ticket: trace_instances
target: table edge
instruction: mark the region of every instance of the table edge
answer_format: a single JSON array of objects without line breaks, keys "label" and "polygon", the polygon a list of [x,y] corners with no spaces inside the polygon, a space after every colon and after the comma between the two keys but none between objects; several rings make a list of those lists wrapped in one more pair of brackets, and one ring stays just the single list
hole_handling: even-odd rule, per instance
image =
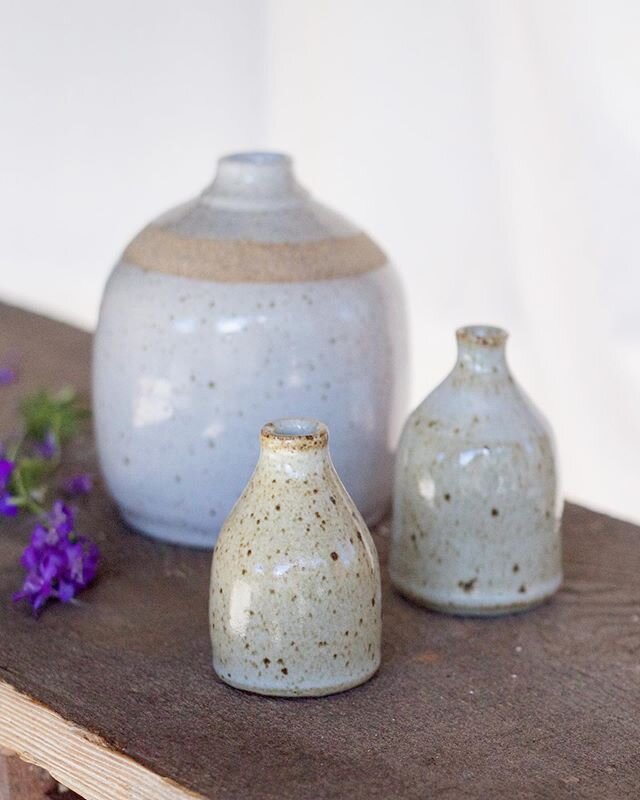
[{"label": "table edge", "polygon": [[45,769],[57,780],[87,800],[103,800],[108,796],[110,800],[130,800],[132,792],[141,800],[207,800],[204,796],[194,792],[154,772],[111,746],[99,736],[70,721],[27,694],[18,691],[7,681],[0,679],[0,747],[19,756],[23,760]]}]

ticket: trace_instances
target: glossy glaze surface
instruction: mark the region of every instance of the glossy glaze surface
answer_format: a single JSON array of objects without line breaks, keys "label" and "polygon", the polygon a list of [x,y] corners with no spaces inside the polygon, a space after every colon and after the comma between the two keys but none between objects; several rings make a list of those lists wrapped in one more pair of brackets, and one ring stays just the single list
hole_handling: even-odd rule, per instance
[{"label": "glossy glaze surface", "polygon": [[264,426],[261,436],[261,454],[254,474],[223,527],[214,552],[211,577],[210,618],[214,668],[218,676],[235,687],[264,694],[287,696],[317,696],[342,691],[366,681],[380,664],[381,614],[380,575],[376,549],[365,523],[335,472],[329,455],[327,427],[308,419],[286,419]]},{"label": "glossy glaze surface", "polygon": [[396,465],[390,574],[396,587],[409,598],[435,609],[459,613],[488,615],[529,608],[555,593],[561,582],[560,518],[562,509],[552,435],[548,425],[513,379],[505,358],[506,332],[496,328],[473,326],[458,330],[458,360],[452,372],[411,415],[403,431]]},{"label": "glossy glaze surface", "polygon": [[[216,181],[200,198],[165,215],[138,237],[112,275],[105,292],[94,348],[94,416],[100,461],[108,487],[126,519],[135,528],[167,541],[210,548],[223,522],[250,476],[258,454],[255,432],[266,420],[292,414],[324,418],[331,428],[334,458],[349,490],[369,523],[377,521],[389,506],[393,455],[406,403],[406,339],[404,306],[399,281],[377,247],[352,225],[311,199],[295,180],[289,160],[271,153],[222,160]],[[363,463],[376,463],[376,470],[362,469]]]}]

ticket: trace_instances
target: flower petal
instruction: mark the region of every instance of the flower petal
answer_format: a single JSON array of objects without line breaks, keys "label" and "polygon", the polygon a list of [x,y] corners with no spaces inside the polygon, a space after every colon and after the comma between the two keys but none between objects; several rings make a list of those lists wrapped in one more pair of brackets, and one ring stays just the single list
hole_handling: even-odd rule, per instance
[{"label": "flower petal", "polygon": [[19,510],[18,506],[14,504],[14,499],[7,492],[0,490],[0,515],[7,517],[14,517],[18,514]]},{"label": "flower petal", "polygon": [[14,462],[3,457],[0,461],[0,486],[5,486],[10,478],[15,466]]}]

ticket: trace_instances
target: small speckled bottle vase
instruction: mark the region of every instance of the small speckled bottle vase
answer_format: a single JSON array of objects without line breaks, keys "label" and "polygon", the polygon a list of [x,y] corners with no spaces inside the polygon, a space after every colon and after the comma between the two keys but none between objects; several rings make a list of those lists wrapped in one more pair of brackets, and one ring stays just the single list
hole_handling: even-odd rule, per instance
[{"label": "small speckled bottle vase", "polygon": [[458,360],[452,372],[411,415],[403,431],[396,464],[390,570],[393,583],[402,594],[430,608],[459,614],[490,615],[523,610],[546,600],[561,584],[560,499],[552,434],[545,420],[514,381],[505,359],[506,332],[494,327],[472,326],[458,330]]},{"label": "small speckled bottle vase", "polygon": [[237,688],[263,694],[285,696],[319,696],[343,691],[367,681],[379,668],[381,632],[381,589],[377,551],[366,525],[336,473],[329,454],[327,427],[309,419],[286,419],[265,425],[261,433],[261,452],[255,472],[224,525],[214,551],[211,582],[210,619],[214,669],[221,679]]},{"label": "small speckled bottle vase", "polygon": [[316,202],[295,179],[290,157],[274,153],[244,153],[221,158],[214,182],[197,198],[173,210],[148,225],[126,249],[105,290],[94,346],[93,379],[94,417],[98,454],[107,486],[126,520],[135,528],[157,538],[191,546],[212,547],[223,522],[250,477],[259,453],[255,433],[266,420],[294,414],[325,419],[332,432],[333,454],[338,471],[369,525],[386,513],[391,497],[394,452],[406,410],[406,338],[404,305],[399,279],[383,251],[363,232],[336,213]]}]

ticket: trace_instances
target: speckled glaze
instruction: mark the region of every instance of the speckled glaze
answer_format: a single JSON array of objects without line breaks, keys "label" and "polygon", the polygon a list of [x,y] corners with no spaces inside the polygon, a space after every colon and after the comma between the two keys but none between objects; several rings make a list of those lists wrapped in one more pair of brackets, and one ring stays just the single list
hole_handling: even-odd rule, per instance
[{"label": "speckled glaze", "polygon": [[512,378],[505,357],[506,332],[494,327],[472,326],[458,330],[458,360],[452,372],[411,415],[403,431],[396,464],[390,570],[394,585],[405,596],[432,609],[470,615],[491,615],[527,609],[545,600],[557,590],[562,580],[560,528],[562,501],[559,492],[553,441],[549,426]]},{"label": "speckled glaze", "polygon": [[221,679],[235,687],[263,694],[285,696],[319,696],[347,690],[368,680],[380,666],[381,600],[379,563],[375,546],[364,521],[336,473],[329,454],[327,426],[310,419],[283,419],[262,428],[260,457],[252,478],[224,525],[214,551],[211,582],[210,619],[214,669]]},{"label": "speckled glaze", "polygon": [[[323,418],[331,427],[334,459],[348,489],[370,525],[386,511],[390,499],[394,450],[400,431],[406,401],[406,340],[404,307],[399,283],[383,252],[367,236],[337,214],[316,203],[294,179],[290,158],[276,154],[242,154],[221,159],[215,181],[199,198],[166,214],[143,230],[127,248],[106,287],[94,348],[94,414],[98,451],[105,480],[125,519],[134,527],[159,539],[209,548],[251,474],[258,452],[255,432],[265,420],[292,414]],[[362,468],[363,463],[376,463],[376,470]]]}]

